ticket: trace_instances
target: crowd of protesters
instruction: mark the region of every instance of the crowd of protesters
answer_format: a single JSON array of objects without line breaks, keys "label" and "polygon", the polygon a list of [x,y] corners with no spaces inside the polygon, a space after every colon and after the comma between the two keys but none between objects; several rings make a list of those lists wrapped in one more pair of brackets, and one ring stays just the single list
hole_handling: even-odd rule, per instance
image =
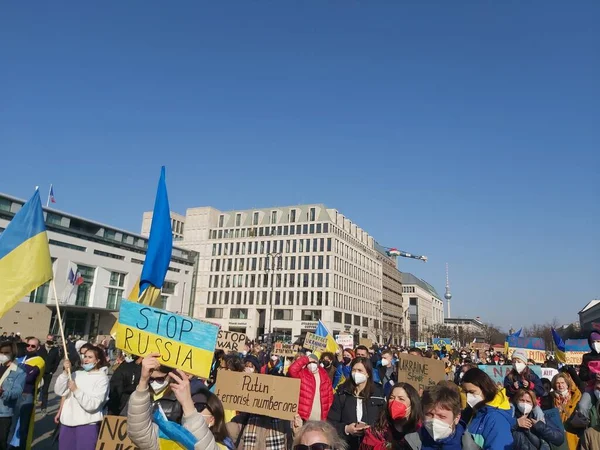
[{"label": "crowd of protesters", "polygon": [[[95,450],[102,421],[106,414],[126,417],[129,437],[140,450],[159,450],[164,448],[238,450],[374,450],[487,449],[496,450],[545,449],[585,450],[600,449],[600,333],[593,332],[589,337],[590,352],[585,355],[581,366],[560,365],[551,355],[543,365],[557,369],[552,379],[539,378],[524,350],[516,350],[509,356],[492,348],[476,351],[469,348],[429,350],[415,348],[373,347],[338,348],[336,352],[314,353],[298,346],[297,355],[285,357],[272,353],[260,343],[248,344],[238,353],[216,351],[208,380],[161,365],[159,353],[141,357],[117,351],[111,338],[93,344],[77,338],[68,339],[65,353],[50,334],[43,343],[39,338],[3,335],[0,344],[0,449],[30,449],[36,405],[45,415],[50,385],[54,378],[54,391],[61,401],[54,419],[59,428],[57,442],[59,450]],[[264,415],[226,410],[214,392],[216,382],[222,370],[300,379],[300,394],[296,419],[288,421]],[[423,390],[398,380],[397,359],[404,353],[445,362],[446,379]],[[495,382],[484,370],[486,365],[506,365],[504,382]]]}]

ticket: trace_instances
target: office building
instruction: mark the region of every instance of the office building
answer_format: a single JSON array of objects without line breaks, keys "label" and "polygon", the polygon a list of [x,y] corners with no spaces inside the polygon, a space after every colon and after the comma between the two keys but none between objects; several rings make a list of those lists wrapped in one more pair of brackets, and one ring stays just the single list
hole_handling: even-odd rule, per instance
[{"label": "office building", "polygon": [[428,341],[431,337],[431,328],[438,324],[444,324],[444,310],[443,303],[440,296],[432,285],[410,273],[402,273],[402,288],[403,296],[408,300],[410,321],[410,337],[411,341]]},{"label": "office building", "polygon": [[[119,305],[122,297],[127,296],[140,276],[147,246],[147,238],[130,232],[48,208],[44,208],[45,223],[47,228],[55,282],[63,316],[66,334],[75,334],[83,336],[92,336],[108,334],[118,314]],[[173,247],[171,262],[158,306],[173,312],[189,314],[194,280],[196,253],[180,247]],[[51,314],[34,314],[35,308],[21,307],[34,322],[37,317],[50,317],[50,324],[44,319],[36,326],[38,338],[51,331],[58,332],[58,324],[56,320],[56,299],[48,282],[22,300],[37,305],[41,308],[51,310]],[[0,193],[0,233],[4,229],[25,201]],[[4,320],[0,322],[1,331],[21,331],[13,327],[18,326],[29,329],[31,325],[8,323]],[[83,283],[74,288],[68,281],[69,270],[81,275]]]},{"label": "office building", "polygon": [[320,319],[335,334],[343,331],[374,340],[381,338],[382,267],[373,237],[335,209],[330,209],[321,204],[223,212],[211,207],[188,208],[185,216],[182,246],[199,254],[194,304],[194,316],[217,323],[226,329],[245,332],[250,338],[264,337],[271,328],[276,339],[291,341],[308,331],[314,331]]},{"label": "office building", "polygon": [[402,274],[397,268],[397,257],[389,256],[386,249],[375,242],[375,247],[378,252],[377,259],[382,263],[382,321],[383,325],[382,332],[378,338],[378,342],[385,343],[389,342],[395,345],[404,345],[409,337],[408,333],[409,329],[409,317],[408,300],[406,303],[402,293]]}]

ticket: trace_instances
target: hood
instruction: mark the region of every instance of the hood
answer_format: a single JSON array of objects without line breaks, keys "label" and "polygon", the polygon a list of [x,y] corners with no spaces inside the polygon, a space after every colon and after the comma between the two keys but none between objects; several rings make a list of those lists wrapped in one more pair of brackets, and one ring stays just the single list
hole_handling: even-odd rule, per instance
[{"label": "hood", "polygon": [[511,406],[506,393],[505,389],[501,389],[497,394],[493,400],[485,405],[496,408],[500,410],[508,411],[510,414]]},{"label": "hood", "polygon": [[[600,332],[596,330],[593,330],[588,337],[588,344],[590,348],[591,352],[591,353],[596,355],[598,354],[593,347],[592,343],[593,341],[594,340],[599,340],[598,337],[600,337]],[[597,339],[593,339],[593,337],[596,337]]]}]

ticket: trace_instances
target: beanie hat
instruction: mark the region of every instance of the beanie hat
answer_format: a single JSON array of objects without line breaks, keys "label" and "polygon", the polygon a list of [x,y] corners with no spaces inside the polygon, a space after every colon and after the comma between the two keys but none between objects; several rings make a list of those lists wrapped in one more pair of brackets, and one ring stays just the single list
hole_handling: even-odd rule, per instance
[{"label": "beanie hat", "polygon": [[309,360],[317,362],[319,362],[319,359],[316,354],[312,353],[309,355],[308,356]]},{"label": "beanie hat", "polygon": [[518,349],[514,351],[512,355],[512,359],[518,359],[525,363],[527,363],[528,358],[527,357],[525,350],[521,349]]},{"label": "beanie hat", "polygon": [[600,333],[598,332],[592,332],[590,336],[590,340],[593,341],[600,341]]}]

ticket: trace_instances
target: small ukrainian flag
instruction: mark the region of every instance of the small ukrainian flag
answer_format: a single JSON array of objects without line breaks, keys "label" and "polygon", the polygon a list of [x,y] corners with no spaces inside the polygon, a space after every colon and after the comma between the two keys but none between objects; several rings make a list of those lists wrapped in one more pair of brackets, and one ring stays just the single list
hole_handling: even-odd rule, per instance
[{"label": "small ukrainian flag", "polygon": [[42,207],[38,189],[31,198],[15,215],[5,230],[0,236],[0,318],[27,294],[53,278],[52,266]]}]

